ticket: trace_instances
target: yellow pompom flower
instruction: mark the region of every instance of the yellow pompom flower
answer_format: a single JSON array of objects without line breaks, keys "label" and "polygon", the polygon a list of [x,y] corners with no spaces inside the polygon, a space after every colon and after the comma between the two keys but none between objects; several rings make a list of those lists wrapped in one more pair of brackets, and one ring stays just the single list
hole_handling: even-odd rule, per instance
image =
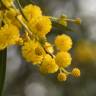
[{"label": "yellow pompom flower", "polygon": [[71,63],[71,59],[72,61],[71,55],[67,52],[66,52],[60,51],[62,52],[58,52],[55,59],[56,61],[56,65],[57,63],[59,67],[64,67],[64,68],[69,66]]},{"label": "yellow pompom flower", "polygon": [[55,40],[55,43],[58,48],[63,51],[67,51],[71,49],[72,45],[72,40],[71,39],[68,35],[62,34],[64,35],[58,35]]},{"label": "yellow pompom flower", "polygon": [[79,77],[80,75],[80,70],[78,68],[74,68],[72,71],[72,75],[75,77]]},{"label": "yellow pompom flower", "polygon": [[25,61],[32,62],[34,64],[40,64],[42,62],[44,51],[40,44],[36,41],[35,40],[31,40],[29,41],[24,43],[24,45],[22,47],[22,53],[23,57],[27,60]]},{"label": "yellow pompom flower", "polygon": [[66,73],[60,72],[57,77],[58,80],[61,81],[66,81],[67,77],[67,75],[65,74]]},{"label": "yellow pompom flower", "polygon": [[52,46],[49,42],[46,42],[44,46],[45,50],[49,53],[53,53],[54,51],[53,47]]},{"label": "yellow pompom flower", "polygon": [[4,21],[9,24],[11,23],[12,24],[16,25],[17,27],[21,27],[21,26],[20,22],[16,19],[16,16],[20,13],[16,12],[17,11],[13,8],[9,8],[9,10],[6,10],[6,11],[4,15]]},{"label": "yellow pompom flower", "polygon": [[32,18],[36,18],[40,16],[42,16],[42,12],[39,6],[34,5],[30,4],[26,6],[23,8],[24,15],[28,18],[26,19],[31,20]]},{"label": "yellow pompom flower", "polygon": [[31,27],[32,31],[33,32],[40,37],[45,37],[45,36],[49,31],[50,33],[50,31],[52,27],[52,25],[51,21],[48,16],[42,16],[39,18],[35,18],[30,20],[29,25]]},{"label": "yellow pompom flower", "polygon": [[16,43],[19,39],[20,33],[19,35],[19,31],[17,27],[11,24],[7,25],[7,24],[3,26],[0,30],[0,50],[1,50],[11,45],[16,44]]},{"label": "yellow pompom flower", "polygon": [[58,66],[55,62],[55,60],[49,55],[47,53],[44,57],[43,61],[40,67],[40,71],[43,73],[54,73],[58,71]]},{"label": "yellow pompom flower", "polygon": [[12,0],[2,0],[3,4],[7,7],[10,7],[12,2],[14,1]]}]

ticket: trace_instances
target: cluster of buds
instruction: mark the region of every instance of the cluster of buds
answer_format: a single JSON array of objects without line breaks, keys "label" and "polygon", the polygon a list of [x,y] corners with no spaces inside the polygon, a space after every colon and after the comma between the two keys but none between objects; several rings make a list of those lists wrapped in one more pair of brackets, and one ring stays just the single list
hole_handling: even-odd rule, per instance
[{"label": "cluster of buds", "polygon": [[[5,7],[0,10],[0,50],[2,50],[12,45],[17,45],[21,46],[22,55],[27,62],[31,62],[32,64],[37,66],[42,73],[47,74],[51,74],[56,73],[58,74],[57,79],[60,81],[64,81],[66,80],[68,75],[72,75],[76,77],[79,77],[80,75],[80,70],[77,68],[75,68],[71,71],[73,72],[69,72],[65,69],[71,65],[72,58],[70,53],[69,52],[69,51],[72,47],[72,41],[71,37],[65,34],[57,35],[54,41],[54,44],[49,43],[46,36],[49,32],[51,32],[52,27],[55,27],[53,26],[52,25],[53,21],[67,28],[68,26],[67,22],[72,22],[78,24],[81,22],[79,18],[72,20],[74,19],[70,19],[66,16],[63,16],[63,15],[59,18],[48,16],[43,15],[41,10],[39,6],[31,4],[27,5],[23,8],[21,6],[18,0],[1,0],[0,2],[1,4],[1,8],[2,6]],[[16,1],[19,8],[18,9],[14,3],[14,1]],[[22,32],[19,30],[23,29],[23,31]]]}]

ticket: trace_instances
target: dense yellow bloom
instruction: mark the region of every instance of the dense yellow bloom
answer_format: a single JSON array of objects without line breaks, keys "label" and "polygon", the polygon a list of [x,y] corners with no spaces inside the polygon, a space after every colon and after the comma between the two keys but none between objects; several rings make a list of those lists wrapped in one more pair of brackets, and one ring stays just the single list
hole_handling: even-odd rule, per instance
[{"label": "dense yellow bloom", "polygon": [[46,54],[40,67],[40,71],[43,73],[53,73],[57,72],[58,68],[57,63],[56,65],[55,61],[50,55]]},{"label": "dense yellow bloom", "polygon": [[31,18],[35,18],[41,16],[42,16],[42,12],[40,8],[41,7],[39,7],[35,5],[30,4],[26,6],[25,6],[23,10],[24,14],[27,18],[29,20],[33,19]]},{"label": "dense yellow bloom", "polygon": [[61,81],[66,81],[67,77],[68,76],[64,73],[60,72],[57,77],[58,80]]},{"label": "dense yellow bloom", "polygon": [[72,75],[75,77],[79,77],[80,75],[80,70],[78,68],[74,68],[72,71]]},{"label": "dense yellow bloom", "polygon": [[10,9],[8,11],[7,9],[4,15],[4,19],[5,23],[11,24],[9,23],[16,25],[18,27],[22,26],[21,25],[19,21],[18,23],[18,19],[17,21],[16,16],[20,13],[16,12],[16,10],[12,8],[8,8]]},{"label": "dense yellow bloom", "polygon": [[1,50],[7,47],[8,46],[15,44],[16,44],[16,43],[19,39],[19,31],[17,27],[11,24],[9,25],[8,26],[7,24],[3,26],[0,30],[0,50]]},{"label": "dense yellow bloom", "polygon": [[40,44],[36,41],[35,40],[31,40],[29,41],[24,43],[23,47],[22,48],[22,54],[25,59],[29,62],[32,62],[34,64],[40,64],[42,62],[44,51]]},{"label": "dense yellow bloom", "polygon": [[71,49],[72,45],[72,40],[71,39],[68,35],[62,34],[64,35],[58,35],[55,40],[55,43],[58,48],[63,51],[67,51]]},{"label": "dense yellow bloom", "polygon": [[3,4],[7,7],[10,7],[12,2],[14,1],[12,0],[2,0]]},{"label": "dense yellow bloom", "polygon": [[45,50],[49,53],[53,53],[54,51],[53,47],[52,46],[49,42],[46,42],[44,46]]},{"label": "dense yellow bloom", "polygon": [[33,32],[40,37],[44,37],[49,31],[50,33],[50,31],[52,27],[51,21],[48,16],[42,16],[39,18],[35,18],[30,20],[29,24],[32,30],[32,32]]},{"label": "dense yellow bloom", "polygon": [[71,63],[71,59],[72,61],[71,55],[67,52],[65,52],[61,51],[63,52],[58,52],[55,59],[57,64],[58,64],[59,67],[68,67]]},{"label": "dense yellow bloom", "polygon": [[[58,18],[50,16],[46,16],[42,14],[42,11],[40,7],[36,5],[31,4],[27,5],[23,8],[19,1],[20,0],[17,0],[15,3],[15,0],[1,0],[0,7],[0,30],[0,50],[2,50],[7,47],[15,44],[21,46],[21,51],[23,56],[26,60],[27,61],[37,66],[42,73],[47,74],[57,73],[58,74],[57,79],[60,81],[66,81],[68,75],[72,75],[76,77],[79,77],[80,75],[80,71],[78,68],[74,68],[72,71],[72,72],[66,70],[66,66],[67,68],[71,63],[72,59],[70,53],[68,53],[72,46],[72,42],[71,38],[67,35],[64,34],[62,35],[57,36],[55,40],[55,44],[52,44],[48,42],[46,34],[47,35],[50,31],[51,33],[52,25],[53,25],[56,24],[57,26],[54,27],[58,27],[58,24],[61,26],[66,27],[65,30],[66,31],[69,22],[72,22],[76,24],[80,24],[80,22],[81,22],[79,18],[74,19],[70,19],[66,16],[63,15]],[[53,22],[54,21],[55,21],[54,24],[52,24]],[[20,33],[19,31],[20,29]]]}]

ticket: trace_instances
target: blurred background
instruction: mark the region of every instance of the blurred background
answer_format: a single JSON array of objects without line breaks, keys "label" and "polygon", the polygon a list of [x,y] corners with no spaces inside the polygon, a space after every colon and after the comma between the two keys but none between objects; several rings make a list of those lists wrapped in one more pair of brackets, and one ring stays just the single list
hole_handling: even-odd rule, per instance
[{"label": "blurred background", "polygon": [[[79,78],[72,78],[74,77],[68,78],[69,79],[65,82],[62,82],[62,83],[57,80],[56,81],[56,76],[52,75],[45,76],[40,73],[37,68],[28,63],[22,59],[19,49],[15,46],[8,48],[7,68],[6,80],[5,85],[4,92],[4,96],[96,96],[96,33],[96,0],[20,0],[20,1],[23,6],[27,5],[25,4],[34,3],[40,6],[43,11],[43,14],[48,15],[59,17],[60,15],[64,14],[71,18],[79,17],[82,19],[82,23],[80,26],[70,25],[75,31],[73,32],[64,32],[64,30],[62,30],[62,33],[65,33],[71,36],[73,40],[73,47],[71,51],[73,59],[71,67],[79,67],[81,71],[81,77]],[[52,33],[48,35],[48,39],[50,39],[50,42],[53,42],[52,38],[59,32],[61,32],[61,30],[55,30],[53,27],[52,32]]]}]

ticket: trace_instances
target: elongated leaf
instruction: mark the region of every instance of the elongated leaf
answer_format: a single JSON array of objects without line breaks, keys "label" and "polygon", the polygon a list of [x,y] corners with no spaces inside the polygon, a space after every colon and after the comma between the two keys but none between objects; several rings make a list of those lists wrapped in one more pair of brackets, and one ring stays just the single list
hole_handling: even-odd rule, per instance
[{"label": "elongated leaf", "polygon": [[7,55],[6,57],[7,53],[7,49],[6,49],[2,51],[0,51],[0,96],[2,96],[2,93],[5,79],[6,67],[6,59]]}]

